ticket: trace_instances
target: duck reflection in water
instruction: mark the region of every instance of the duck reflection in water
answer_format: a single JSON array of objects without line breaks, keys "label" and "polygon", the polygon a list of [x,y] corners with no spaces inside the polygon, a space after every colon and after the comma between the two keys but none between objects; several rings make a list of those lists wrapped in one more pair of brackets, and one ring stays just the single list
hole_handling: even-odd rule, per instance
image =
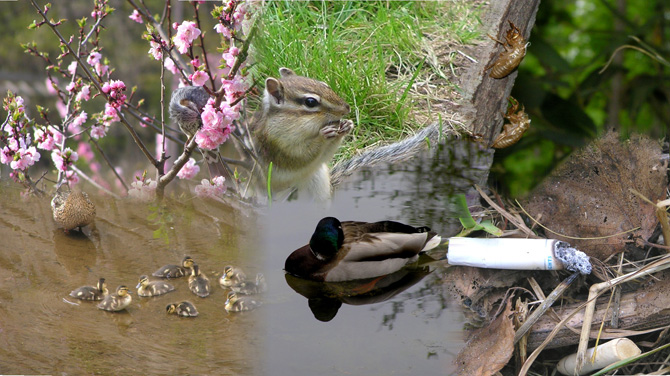
[{"label": "duck reflection in water", "polygon": [[[351,305],[363,305],[379,303],[388,300],[419,282],[432,271],[428,266],[416,267],[409,266],[403,269],[393,273],[373,278],[353,281],[337,282],[321,282],[303,279],[289,274],[285,274],[286,283],[295,291],[308,299],[308,305],[317,321],[328,322],[334,318],[343,303]],[[429,262],[435,261],[430,256],[424,255],[419,261],[420,265],[424,262],[423,257]]]}]

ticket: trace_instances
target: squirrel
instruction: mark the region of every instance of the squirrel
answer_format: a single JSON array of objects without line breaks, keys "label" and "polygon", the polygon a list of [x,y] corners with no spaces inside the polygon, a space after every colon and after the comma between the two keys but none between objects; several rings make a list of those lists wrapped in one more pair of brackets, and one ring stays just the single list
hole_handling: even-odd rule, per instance
[{"label": "squirrel", "polygon": [[353,128],[353,122],[341,118],[350,112],[350,106],[331,89],[326,83],[296,74],[288,68],[279,68],[280,78],[267,77],[261,107],[254,113],[249,126],[253,141],[265,171],[272,161],[271,188],[274,192],[291,194],[296,188],[299,194],[304,191],[318,201],[330,200],[332,190],[328,165],[344,138]]},{"label": "squirrel", "polygon": [[[426,146],[426,140],[435,141],[438,135],[437,125],[428,126],[413,136],[399,142],[367,151],[349,160],[338,163],[331,171],[328,166],[344,137],[353,130],[353,121],[342,118],[350,112],[350,106],[329,87],[326,83],[296,74],[288,68],[279,68],[280,78],[267,77],[261,106],[254,113],[249,123],[252,142],[260,160],[263,173],[267,173],[270,162],[272,162],[271,187],[274,198],[287,197],[296,190],[309,195],[316,201],[326,201],[331,198],[333,187],[340,183],[343,178],[360,168],[383,162],[397,162],[409,159]],[[190,86],[178,89],[173,93],[169,108],[171,117],[176,120],[182,130],[188,137],[192,137],[202,124],[199,115],[209,97],[203,88]],[[256,192],[264,192],[263,182],[256,181]],[[206,156],[208,166],[213,162]]]}]

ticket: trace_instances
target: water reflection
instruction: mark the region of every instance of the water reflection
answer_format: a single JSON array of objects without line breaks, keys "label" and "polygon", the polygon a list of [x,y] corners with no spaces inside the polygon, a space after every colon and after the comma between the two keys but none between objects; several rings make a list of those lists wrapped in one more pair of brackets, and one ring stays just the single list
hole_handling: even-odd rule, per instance
[{"label": "water reflection", "polygon": [[297,280],[283,272],[284,262],[290,253],[308,242],[318,221],[323,217],[331,216],[344,220],[368,221],[393,220],[416,226],[427,225],[445,238],[455,234],[462,228],[455,214],[451,212],[449,203],[454,194],[465,193],[472,204],[474,195],[468,194],[472,184],[485,182],[491,153],[471,144],[452,140],[449,144],[441,146],[435,155],[426,155],[414,161],[394,166],[382,166],[351,176],[336,192],[331,208],[321,209],[300,201],[274,205],[261,222],[263,237],[262,246],[266,255],[266,277],[269,285],[268,304],[263,307],[266,329],[266,347],[262,370],[263,374],[374,375],[452,374],[455,370],[451,362],[464,344],[462,337],[464,318],[459,304],[450,304],[450,296],[441,279],[448,269],[431,264],[429,270],[417,270],[416,281],[407,280],[407,284],[394,291],[390,287],[387,297],[382,287],[377,296],[351,293],[351,287],[342,289]]},{"label": "water reflection", "polygon": [[427,266],[418,268],[405,268],[394,273],[370,279],[342,282],[317,282],[295,277],[289,274],[285,275],[287,284],[295,291],[308,299],[308,306],[318,321],[329,321],[334,318],[342,303],[353,305],[364,305],[382,302],[391,298],[415,284],[431,272]]}]

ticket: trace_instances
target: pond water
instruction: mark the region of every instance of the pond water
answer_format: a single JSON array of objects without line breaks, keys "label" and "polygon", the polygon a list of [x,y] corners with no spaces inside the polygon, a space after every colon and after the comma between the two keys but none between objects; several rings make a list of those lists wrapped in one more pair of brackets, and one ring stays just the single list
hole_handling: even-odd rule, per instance
[{"label": "pond water", "polygon": [[[378,291],[352,297],[350,293],[370,286],[345,286],[346,291],[328,291],[342,299],[308,299],[293,289],[310,296],[315,287],[286,277],[282,269],[286,257],[295,249],[307,243],[319,219],[330,214],[343,220],[395,220],[414,225],[428,225],[446,237],[457,233],[461,226],[449,209],[449,198],[458,193],[468,193],[468,187],[485,179],[490,155],[471,145],[456,143],[434,155],[392,168],[385,166],[351,176],[338,191],[329,209],[301,201],[277,203],[257,216],[230,210],[225,205],[196,199],[168,202],[169,212],[157,212],[151,205],[91,195],[98,209],[95,224],[81,235],[62,233],[52,221],[48,197],[23,199],[13,185],[0,187],[0,320],[0,374],[206,374],[229,375],[363,375],[452,374],[452,359],[464,345],[462,330],[464,320],[459,303],[451,301],[441,281],[448,270],[438,262],[430,262],[410,272],[377,283]],[[202,300],[188,290],[186,278],[171,280],[177,291],[153,298],[138,298],[135,288],[139,275],[151,273],[164,264],[177,263],[188,253],[212,281],[212,295]],[[224,266],[230,264],[242,267],[249,276],[263,271],[270,289],[262,296],[263,306],[252,312],[229,314],[224,310],[225,292],[217,284]],[[67,295],[78,286],[94,284],[99,277],[105,277],[111,291],[121,284],[131,287],[133,302],[126,312],[110,313],[98,310],[93,302],[77,301]],[[201,313],[198,318],[181,318],[165,314],[166,304],[186,300],[193,302]]]}]

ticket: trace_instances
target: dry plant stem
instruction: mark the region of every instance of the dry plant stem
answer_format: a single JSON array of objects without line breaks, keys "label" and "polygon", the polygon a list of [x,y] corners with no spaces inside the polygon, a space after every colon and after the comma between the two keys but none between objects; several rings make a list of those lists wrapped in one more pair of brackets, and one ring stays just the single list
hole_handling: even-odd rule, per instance
[{"label": "dry plant stem", "polygon": [[[30,0],[32,5],[42,17],[46,25],[48,25],[61,42],[69,51],[73,57],[78,63],[78,65],[85,73],[88,77],[89,81],[94,84],[98,91],[107,98],[107,94],[104,94],[99,82],[91,73],[81,60],[78,54],[75,52],[70,44],[57,29],[56,25],[50,22],[46,15],[39,7],[34,0]],[[131,135],[131,136],[142,152],[152,165],[157,166],[157,162],[155,159],[147,149],[137,134],[132,127],[127,121],[123,113],[117,109],[116,110],[122,123]]]},{"label": "dry plant stem", "polygon": [[586,308],[577,355],[577,366],[578,370],[582,368],[584,364],[586,351],[587,350],[591,327],[596,304],[596,299],[603,291],[621,283],[645,276],[665,269],[670,268],[670,255],[648,265],[637,271],[597,284],[592,285],[589,290],[588,301]]},{"label": "dry plant stem", "polygon": [[516,332],[514,338],[514,343],[516,343],[528,332],[538,319],[542,316],[576,279],[580,272],[575,272],[560,283],[534,311],[527,318],[522,325]]},{"label": "dry plant stem", "polygon": [[476,184],[474,187],[485,201],[505,218],[512,223],[519,229],[525,233],[529,238],[541,238],[536,235],[521,221],[517,218],[512,215],[504,209],[498,205]]},{"label": "dry plant stem", "polygon": [[573,311],[557,324],[540,346],[538,346],[528,358],[519,372],[518,376],[525,376],[530,368],[535,359],[539,356],[540,352],[547,346],[565,324],[576,314],[581,311],[581,309],[585,307],[588,302],[585,302],[573,310]]},{"label": "dry plant stem", "polygon": [[74,171],[84,179],[98,189],[115,198],[116,199],[120,199],[121,197],[102,186],[74,165],[70,168]]},{"label": "dry plant stem", "polygon": [[89,132],[87,130],[87,134],[89,137],[89,141],[94,145],[105,161],[108,166],[114,174],[119,182],[122,184],[126,192],[128,192],[129,188],[128,186],[123,179],[118,173],[107,156],[104,152],[100,147],[96,140],[91,137]]}]

